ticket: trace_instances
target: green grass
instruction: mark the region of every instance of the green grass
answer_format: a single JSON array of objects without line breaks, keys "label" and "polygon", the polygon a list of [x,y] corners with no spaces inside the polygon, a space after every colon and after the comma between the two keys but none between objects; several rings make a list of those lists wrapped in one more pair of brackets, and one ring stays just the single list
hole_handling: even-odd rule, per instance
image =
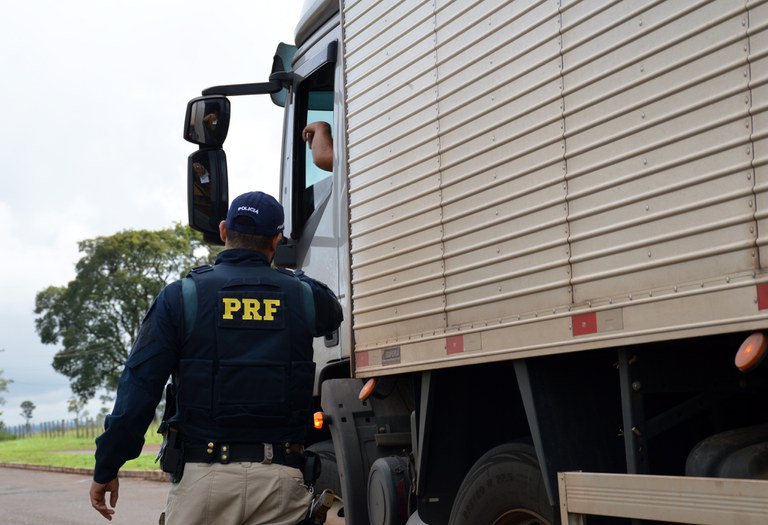
[{"label": "green grass", "polygon": [[[36,434],[30,437],[0,442],[0,462],[30,464],[63,467],[71,467],[92,469],[94,465],[94,452],[95,448],[94,437],[77,437],[72,433],[63,437],[44,437]],[[159,465],[154,462],[156,453],[143,454],[137,459],[128,462],[124,465],[123,470],[159,470]],[[145,438],[145,443],[160,443],[163,439],[152,430],[148,432]]]}]

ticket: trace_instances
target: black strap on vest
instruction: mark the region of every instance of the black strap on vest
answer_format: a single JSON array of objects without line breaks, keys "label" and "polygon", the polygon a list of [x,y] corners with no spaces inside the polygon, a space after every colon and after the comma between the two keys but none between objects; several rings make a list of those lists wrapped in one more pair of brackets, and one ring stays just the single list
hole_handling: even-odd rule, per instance
[{"label": "black strap on vest", "polygon": [[[192,278],[189,275],[181,280],[185,329],[185,336],[187,339],[191,335],[197,315],[197,309],[198,305],[197,296],[197,288]],[[193,268],[189,273],[201,274],[213,270],[213,266],[209,265],[204,265]]]},{"label": "black strap on vest", "polygon": [[191,277],[186,277],[181,281],[182,285],[182,290],[185,332],[185,338],[189,338],[192,332],[197,314],[197,291],[195,283]]}]

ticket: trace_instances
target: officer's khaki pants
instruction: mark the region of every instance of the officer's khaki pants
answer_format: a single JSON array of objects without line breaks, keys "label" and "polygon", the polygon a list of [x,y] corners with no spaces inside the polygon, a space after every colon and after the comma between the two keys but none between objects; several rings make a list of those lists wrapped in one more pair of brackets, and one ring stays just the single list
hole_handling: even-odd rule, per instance
[{"label": "officer's khaki pants", "polygon": [[181,481],[171,486],[165,512],[165,525],[295,525],[305,518],[311,502],[311,496],[303,484],[301,472],[297,469],[275,464],[266,465],[259,463],[232,463],[224,465],[217,463],[186,463]]}]

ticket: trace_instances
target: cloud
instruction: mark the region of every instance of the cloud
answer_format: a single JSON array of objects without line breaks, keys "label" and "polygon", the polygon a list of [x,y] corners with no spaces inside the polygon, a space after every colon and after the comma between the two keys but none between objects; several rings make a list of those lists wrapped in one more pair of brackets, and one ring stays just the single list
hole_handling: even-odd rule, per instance
[{"label": "cloud", "polygon": [[[14,379],[0,419],[21,422],[18,405],[27,398],[38,406],[34,417],[67,418],[66,401],[71,395],[66,380],[49,366],[57,348],[41,344],[34,330],[34,296],[48,285],[63,286],[74,277],[78,241],[127,229],[163,229],[178,221],[186,222],[186,157],[197,148],[180,138],[186,102],[211,85],[266,81],[278,41],[292,42],[302,0],[287,0],[277,3],[225,0],[214,3],[197,0],[136,0],[127,4],[97,0],[12,2],[3,8],[4,28],[0,35],[0,98],[3,102],[0,130],[0,243],[4,255],[0,260],[0,350],[0,369],[6,379]],[[257,188],[277,194],[281,147],[282,112],[265,97],[236,97],[233,101],[232,127],[226,146],[232,195]]]}]

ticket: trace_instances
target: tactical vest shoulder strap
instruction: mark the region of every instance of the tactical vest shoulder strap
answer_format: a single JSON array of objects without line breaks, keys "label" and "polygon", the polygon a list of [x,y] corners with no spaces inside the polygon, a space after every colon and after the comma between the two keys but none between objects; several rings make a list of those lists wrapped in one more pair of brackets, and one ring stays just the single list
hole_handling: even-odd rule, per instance
[{"label": "tactical vest shoulder strap", "polygon": [[213,270],[213,265],[204,265],[193,268],[189,273],[188,276],[182,279],[182,288],[185,328],[185,337],[188,338],[191,334],[194,327],[194,322],[197,316],[197,308],[198,304],[197,297],[197,288],[195,283],[191,276],[193,274],[203,274]]},{"label": "tactical vest shoulder strap", "polygon": [[198,303],[197,298],[197,288],[194,280],[190,277],[186,277],[181,281],[182,285],[182,290],[184,317],[185,329],[185,337],[189,338],[194,327],[194,322],[197,316],[197,307]]}]

